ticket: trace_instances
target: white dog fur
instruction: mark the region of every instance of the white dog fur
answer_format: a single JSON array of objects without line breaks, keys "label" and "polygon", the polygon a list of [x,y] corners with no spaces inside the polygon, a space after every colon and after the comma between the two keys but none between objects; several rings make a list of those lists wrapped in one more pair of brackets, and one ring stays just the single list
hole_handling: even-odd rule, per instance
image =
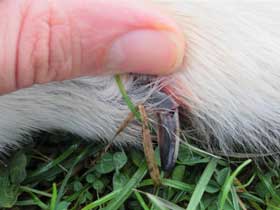
[{"label": "white dog fur", "polygon": [[[194,0],[152,0],[157,4],[168,9],[184,31],[186,39],[186,57],[180,73],[160,79],[173,88],[175,94],[183,98],[189,109],[189,117],[197,137],[207,145],[210,150],[218,150],[228,154],[235,152],[280,153],[280,1],[276,0],[226,0],[210,0],[206,1]],[[30,132],[39,130],[50,131],[55,129],[68,131],[89,139],[112,139],[118,127],[125,118],[129,112],[116,85],[113,77],[84,78],[45,85],[38,85],[6,95],[0,96],[0,145],[3,151],[8,147],[18,146]],[[135,103],[143,102],[155,89],[137,85],[134,76],[124,78],[127,90]],[[124,143],[134,143],[138,141],[141,134],[139,125],[133,124],[114,141]],[[193,130],[186,130],[185,134],[192,136]]]}]

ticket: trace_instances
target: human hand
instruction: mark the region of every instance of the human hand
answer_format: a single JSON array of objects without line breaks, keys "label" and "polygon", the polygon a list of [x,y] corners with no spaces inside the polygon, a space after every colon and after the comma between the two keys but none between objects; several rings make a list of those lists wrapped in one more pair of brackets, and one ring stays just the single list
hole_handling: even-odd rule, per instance
[{"label": "human hand", "polygon": [[172,73],[182,61],[184,49],[184,37],[174,22],[163,14],[157,9],[145,2],[137,0],[109,0],[105,1],[95,0],[2,0],[0,4],[0,13],[2,17],[0,21],[0,95],[22,88],[37,84],[63,80],[81,76],[130,72],[148,74],[155,74],[162,75]]}]

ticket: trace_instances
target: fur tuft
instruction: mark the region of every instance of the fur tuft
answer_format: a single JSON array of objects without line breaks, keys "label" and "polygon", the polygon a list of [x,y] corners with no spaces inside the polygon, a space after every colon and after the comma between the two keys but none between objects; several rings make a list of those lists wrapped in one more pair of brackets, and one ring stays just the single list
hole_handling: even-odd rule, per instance
[{"label": "fur tuft", "polygon": [[[183,71],[175,76],[179,82],[173,84],[176,94],[182,96],[189,107],[191,114],[190,118],[194,128],[201,138],[206,140],[205,146],[212,151],[219,150],[228,155],[233,152],[272,153],[280,151],[280,75],[280,1],[244,1],[179,1],[174,1],[170,4],[174,9],[180,24],[184,28],[187,42],[187,52]],[[181,83],[186,87],[183,91]]]}]

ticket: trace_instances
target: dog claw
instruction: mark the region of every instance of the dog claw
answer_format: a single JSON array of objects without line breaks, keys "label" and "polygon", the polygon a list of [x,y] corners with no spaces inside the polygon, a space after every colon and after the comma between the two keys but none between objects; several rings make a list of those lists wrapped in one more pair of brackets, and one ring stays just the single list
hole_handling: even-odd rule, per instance
[{"label": "dog claw", "polygon": [[161,92],[157,92],[156,96],[153,96],[153,101],[159,102],[156,107],[156,111],[158,118],[158,128],[157,133],[158,137],[158,141],[160,152],[161,166],[163,171],[170,172],[174,167],[177,159],[179,147],[179,117],[178,110],[179,106],[171,97]]}]

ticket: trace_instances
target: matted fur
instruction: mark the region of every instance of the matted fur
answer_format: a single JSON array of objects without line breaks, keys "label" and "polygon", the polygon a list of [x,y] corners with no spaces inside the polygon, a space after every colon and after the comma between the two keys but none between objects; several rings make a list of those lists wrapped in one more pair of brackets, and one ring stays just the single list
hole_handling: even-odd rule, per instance
[{"label": "matted fur", "polygon": [[[183,98],[183,102],[189,106],[189,116],[196,134],[201,140],[205,141],[208,148],[213,151],[219,150],[227,154],[234,152],[274,153],[280,151],[280,5],[280,1],[229,0],[225,1],[211,0],[206,1],[190,0],[152,0],[169,10],[185,33],[187,48],[185,62],[180,73],[167,77],[158,79],[173,88],[174,93]],[[125,118],[129,112],[112,77],[83,78],[58,83],[36,86],[0,97],[0,147],[17,146],[20,141],[24,140],[23,136],[37,130],[47,130],[62,129],[92,139],[98,138],[110,140],[114,135],[118,127]],[[144,102],[154,90],[148,87],[138,85],[134,75],[125,79],[126,88],[135,103]],[[122,143],[134,143],[139,139],[140,127],[135,124],[129,127],[115,141]],[[186,130],[186,134],[192,136],[191,130]]]}]

